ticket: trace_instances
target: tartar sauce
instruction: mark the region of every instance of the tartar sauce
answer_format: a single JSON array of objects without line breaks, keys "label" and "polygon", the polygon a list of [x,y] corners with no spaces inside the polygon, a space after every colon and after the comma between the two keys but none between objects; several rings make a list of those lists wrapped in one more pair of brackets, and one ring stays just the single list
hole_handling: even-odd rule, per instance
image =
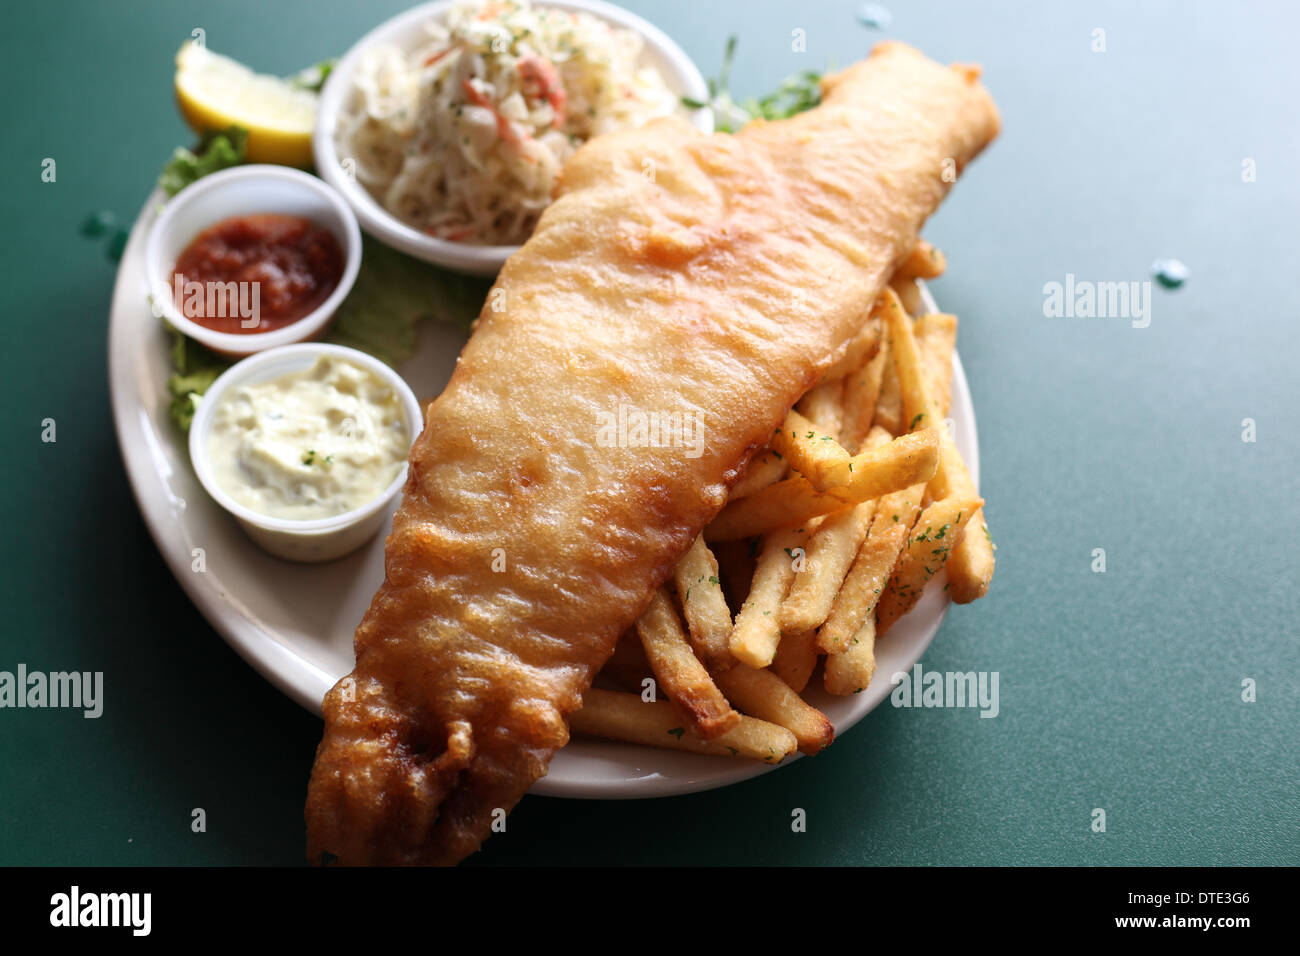
[{"label": "tartar sauce", "polygon": [[214,411],[208,443],[209,462],[218,485],[238,503],[268,517],[303,520],[333,517],[361,506],[379,496],[398,475],[409,451],[410,436],[399,397],[385,381],[365,368],[331,356],[321,356],[312,368],[269,381],[229,388]]}]

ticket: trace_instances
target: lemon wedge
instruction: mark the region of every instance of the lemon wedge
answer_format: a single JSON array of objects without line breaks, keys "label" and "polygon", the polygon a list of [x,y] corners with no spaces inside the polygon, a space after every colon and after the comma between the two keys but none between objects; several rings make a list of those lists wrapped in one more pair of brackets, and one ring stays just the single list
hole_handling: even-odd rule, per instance
[{"label": "lemon wedge", "polygon": [[312,164],[311,138],[316,116],[318,96],[310,90],[297,88],[282,78],[256,73],[237,61],[210,51],[205,47],[187,41],[176,56],[175,90],[180,110],[187,124],[200,134],[237,125],[248,130],[246,157],[249,162],[272,163],[303,167]]}]

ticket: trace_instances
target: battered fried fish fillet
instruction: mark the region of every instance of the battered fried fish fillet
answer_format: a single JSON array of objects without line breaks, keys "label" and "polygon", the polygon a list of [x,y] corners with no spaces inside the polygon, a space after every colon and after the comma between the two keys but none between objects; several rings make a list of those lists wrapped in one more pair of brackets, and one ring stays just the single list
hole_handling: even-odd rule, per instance
[{"label": "battered fried fish fillet", "polygon": [[[444,393],[428,410],[386,552],[386,578],[355,634],[356,669],[325,696],[325,735],[318,749],[306,806],[309,860],[350,864],[452,864],[476,850],[500,814],[512,808],[568,739],[567,718],[613,649],[725,498],[752,453],[765,444],[790,407],[843,350],[953,178],[996,134],[1000,120],[974,69],[941,67],[905,45],[883,44],[868,59],[826,80],[823,105],[787,121],[751,124],[738,135],[703,135],[673,118],[596,139],[573,156],[534,235],[506,264]],[[637,433],[636,413],[681,416],[682,427]]]}]

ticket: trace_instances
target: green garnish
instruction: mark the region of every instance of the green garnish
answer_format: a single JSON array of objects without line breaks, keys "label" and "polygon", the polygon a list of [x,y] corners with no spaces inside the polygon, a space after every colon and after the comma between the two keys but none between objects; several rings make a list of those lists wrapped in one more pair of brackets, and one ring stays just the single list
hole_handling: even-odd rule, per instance
[{"label": "green garnish", "polygon": [[468,331],[484,302],[492,280],[455,274],[416,260],[366,236],[363,240],[362,265],[353,288],[339,308],[326,340],[359,349],[393,365],[409,359],[415,352],[417,323],[427,317],[452,323]]},{"label": "green garnish", "polygon": [[304,69],[288,78],[288,82],[292,87],[319,93],[337,61],[331,58]]},{"label": "green garnish", "polygon": [[821,100],[821,74],[814,71],[803,71],[786,78],[775,90],[759,98],[749,98],[738,104],[733,98],[729,88],[730,72],[734,59],[737,37],[733,35],[728,38],[718,78],[708,80],[709,99],[705,101],[686,96],[681,97],[681,104],[690,109],[710,108],[713,112],[715,129],[719,132],[733,133],[754,119],[774,120],[785,119],[817,106]]},{"label": "green garnish", "polygon": [[668,730],[667,733],[676,737],[680,741],[684,735],[685,731],[684,727],[676,727]]},{"label": "green garnish", "polygon": [[171,362],[174,372],[167,380],[167,388],[172,397],[168,414],[182,432],[188,431],[201,396],[231,363],[227,360],[168,326],[174,342],[170,351]]},{"label": "green garnish", "polygon": [[194,151],[178,147],[162,170],[157,184],[170,197],[175,195],[186,186],[208,174],[243,163],[248,132],[241,127],[232,126],[223,130],[210,132],[204,135]]}]

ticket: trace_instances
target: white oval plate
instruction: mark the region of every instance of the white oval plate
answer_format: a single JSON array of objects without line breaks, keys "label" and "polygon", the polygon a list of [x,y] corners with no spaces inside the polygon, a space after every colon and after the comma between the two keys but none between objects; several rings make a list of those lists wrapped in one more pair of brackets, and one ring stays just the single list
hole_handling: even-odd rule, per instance
[{"label": "white oval plate", "polygon": [[[109,382],[116,432],[129,478],[144,519],[168,566],[207,620],[242,657],[285,694],[318,715],[325,691],[353,668],[352,634],[383,578],[383,535],[346,558],[320,565],[297,565],[268,556],[203,492],[189,462],[186,443],[168,418],[169,341],[160,319],[151,314],[144,263],[145,238],[164,196],[157,191],[145,204],[124,251],[112,299],[109,335]],[[668,796],[722,787],[776,769],[766,764],[577,738],[554,757],[548,775],[536,783],[531,792],[549,796],[610,799]],[[863,693],[835,698],[810,685],[807,699],[830,717],[839,736],[887,697],[892,673],[909,670],[925,651],[940,626],[949,603],[941,585],[933,584],[913,610],[877,646],[877,677]],[[449,378],[466,336],[453,327],[426,321],[420,329],[418,354],[399,369],[422,402],[439,394]],[[975,419],[967,382],[959,359],[955,355],[951,411],[957,443],[978,484],[979,462]],[[192,570],[201,547],[206,571]]]}]

